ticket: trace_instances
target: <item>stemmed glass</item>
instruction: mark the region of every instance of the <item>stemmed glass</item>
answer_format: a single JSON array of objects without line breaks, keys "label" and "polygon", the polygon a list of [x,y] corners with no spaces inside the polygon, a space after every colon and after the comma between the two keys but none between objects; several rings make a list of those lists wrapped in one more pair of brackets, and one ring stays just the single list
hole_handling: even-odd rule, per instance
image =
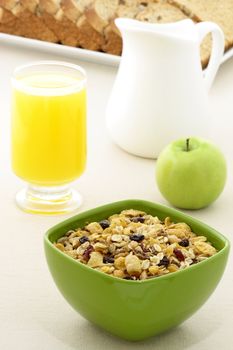
[{"label": "stemmed glass", "polygon": [[71,212],[81,205],[82,199],[79,193],[69,185],[84,172],[86,161],[86,74],[82,68],[74,64],[56,61],[40,61],[18,67],[14,72],[12,80],[13,93],[12,100],[12,128],[11,132],[12,148],[12,167],[15,174],[22,179],[27,182],[27,187],[19,191],[16,196],[16,201],[19,207],[28,212],[51,214]]}]

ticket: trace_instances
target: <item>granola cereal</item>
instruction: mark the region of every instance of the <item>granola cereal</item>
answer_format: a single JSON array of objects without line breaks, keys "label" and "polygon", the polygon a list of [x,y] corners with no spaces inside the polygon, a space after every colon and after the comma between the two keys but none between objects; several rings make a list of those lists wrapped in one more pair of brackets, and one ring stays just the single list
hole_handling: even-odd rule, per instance
[{"label": "granola cereal", "polygon": [[208,242],[206,237],[196,235],[186,223],[173,223],[168,216],[163,222],[158,218],[141,211],[133,209],[129,209],[113,215],[106,219],[99,222],[93,222],[89,223],[84,227],[69,231],[54,244],[59,250],[82,263],[94,269],[118,278],[134,280],[144,280],[175,272],[200,262],[215,254],[217,252],[210,242]]}]

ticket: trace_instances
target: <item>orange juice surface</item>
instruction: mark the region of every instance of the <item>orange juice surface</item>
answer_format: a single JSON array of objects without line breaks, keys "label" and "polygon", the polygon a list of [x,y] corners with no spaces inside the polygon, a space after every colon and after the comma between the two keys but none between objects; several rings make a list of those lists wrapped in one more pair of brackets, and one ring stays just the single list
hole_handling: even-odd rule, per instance
[{"label": "orange juice surface", "polygon": [[61,185],[72,181],[80,176],[84,170],[86,159],[86,90],[80,85],[80,89],[72,89],[73,84],[79,85],[79,81],[75,78],[69,76],[50,74],[38,74],[23,77],[16,80],[26,88],[15,87],[13,93],[12,128],[12,164],[15,174],[30,183],[42,186],[52,186]]}]

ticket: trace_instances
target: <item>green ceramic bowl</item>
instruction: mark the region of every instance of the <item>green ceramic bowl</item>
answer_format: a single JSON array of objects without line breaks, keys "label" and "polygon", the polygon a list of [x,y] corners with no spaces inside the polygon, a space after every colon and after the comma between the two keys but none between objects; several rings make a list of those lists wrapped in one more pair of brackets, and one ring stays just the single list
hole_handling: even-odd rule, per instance
[{"label": "green ceramic bowl", "polygon": [[[229,251],[229,241],[223,236],[212,228],[193,218],[173,209],[149,202],[140,200],[127,200],[106,205],[84,212],[53,227],[46,233],[44,242],[47,261],[49,268],[57,287],[71,306],[88,320],[113,334],[128,340],[141,340],[167,330],[183,322],[201,307],[215,289],[221,278],[225,268]],[[168,216],[175,222],[186,222],[195,233],[206,236],[211,243],[219,250],[217,254],[204,261],[183,270],[156,278],[140,281],[134,281],[119,279],[100,272],[90,268],[69,257],[53,246],[53,242],[62,236],[68,230],[84,226],[86,222],[99,221],[123,210],[131,208],[138,209],[163,219]]]}]

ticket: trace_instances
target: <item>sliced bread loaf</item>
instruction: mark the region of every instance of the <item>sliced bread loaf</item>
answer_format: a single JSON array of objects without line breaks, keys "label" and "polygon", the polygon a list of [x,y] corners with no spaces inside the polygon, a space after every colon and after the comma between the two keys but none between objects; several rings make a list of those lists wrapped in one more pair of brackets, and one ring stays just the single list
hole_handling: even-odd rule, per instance
[{"label": "sliced bread loaf", "polygon": [[77,21],[77,25],[79,29],[80,33],[80,38],[79,45],[83,48],[90,50],[96,50],[94,51],[102,50],[102,47],[105,41],[103,34],[100,33],[93,28],[88,22],[85,15],[84,15],[80,17],[81,18]]},{"label": "sliced bread loaf", "polygon": [[155,23],[169,23],[174,22],[188,18],[182,11],[173,6],[169,4],[163,3],[150,3],[145,9],[145,10],[139,12],[139,13],[136,17],[136,19],[141,21]]},{"label": "sliced bread loaf", "polygon": [[95,0],[85,11],[85,15],[87,19],[87,20],[95,30],[103,34],[104,29],[109,25],[109,21],[113,18],[115,17],[116,12],[119,5],[119,0]]},{"label": "sliced bread loaf", "polygon": [[[0,5],[4,9],[10,11],[12,15],[12,20],[16,23],[12,23],[12,25],[8,32],[11,34],[19,35],[31,38],[55,42],[57,41],[57,39],[53,32],[52,32],[45,26],[43,22],[37,14],[38,2],[37,0],[0,0]],[[7,28],[5,26],[4,30],[7,32]],[[1,30],[3,31],[3,27]]]},{"label": "sliced bread loaf", "polygon": [[60,5],[66,17],[72,21],[74,23],[78,22],[77,21],[83,13],[83,9],[76,0],[61,0]]},{"label": "sliced bread loaf", "polygon": [[78,5],[81,10],[82,14],[79,18],[77,22],[77,25],[80,32],[80,46],[86,49],[93,50],[101,50],[102,46],[104,43],[104,38],[103,34],[97,31],[88,21],[85,13],[86,13],[87,9],[93,5],[94,1],[95,0],[77,0]]},{"label": "sliced bread loaf", "polygon": [[40,0],[39,5],[40,10],[42,18],[49,29],[53,31],[53,32],[57,37],[59,42],[66,45],[71,46],[77,46],[79,41],[78,37],[79,33],[76,23],[75,23],[65,16],[64,12],[61,6],[60,0]]},{"label": "sliced bread loaf", "polygon": [[[3,9],[7,9],[5,10],[11,11],[19,2],[19,0],[0,0],[0,7]],[[5,14],[4,15],[5,17]]]},{"label": "sliced bread loaf", "polygon": [[1,33],[12,34],[22,36],[24,36],[24,31],[23,33],[22,25],[21,21],[12,14],[12,12],[4,8],[0,7],[0,31]]}]

